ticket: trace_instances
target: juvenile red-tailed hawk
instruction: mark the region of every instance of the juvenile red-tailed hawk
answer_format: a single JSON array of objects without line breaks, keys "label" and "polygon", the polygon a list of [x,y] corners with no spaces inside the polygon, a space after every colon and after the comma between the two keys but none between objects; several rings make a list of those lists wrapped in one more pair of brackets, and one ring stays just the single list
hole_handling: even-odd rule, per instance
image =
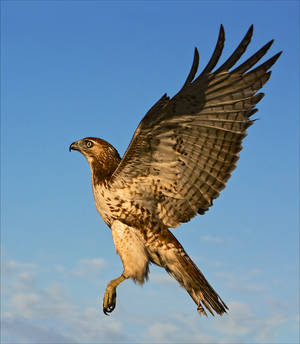
[{"label": "juvenile red-tailed hawk", "polygon": [[103,300],[103,310],[106,315],[114,310],[116,303],[116,288],[125,279],[130,278],[141,284],[148,278],[149,263],[153,263],[163,268],[184,287],[196,304],[198,312],[206,315],[205,307],[211,314],[221,314],[226,312],[227,307],[168,228],[174,228],[198,214],[204,214],[225,185],[236,165],[242,145],[242,140],[246,135],[246,129],[254,122],[249,119],[257,110],[255,106],[263,97],[263,93],[257,93],[268,80],[271,74],[269,70],[279,57],[281,52],[277,54],[256,68],[249,71],[266,53],[274,41],[269,42],[242,64],[231,70],[245,51],[252,37],[253,27],[252,25],[238,47],[223,65],[213,71],[221,55],[225,39],[223,26],[221,25],[218,40],[212,56],[207,65],[199,76],[195,77],[200,57],[196,48],[191,70],[181,90],[171,99],[165,94],[148,112],[140,123],[122,160],[114,147],[103,139],[88,137],[71,144],[69,150],[77,150],[85,156],[91,169],[93,194],[98,212],[111,229],[114,244],[123,264],[124,270],[120,277],[108,283]]}]

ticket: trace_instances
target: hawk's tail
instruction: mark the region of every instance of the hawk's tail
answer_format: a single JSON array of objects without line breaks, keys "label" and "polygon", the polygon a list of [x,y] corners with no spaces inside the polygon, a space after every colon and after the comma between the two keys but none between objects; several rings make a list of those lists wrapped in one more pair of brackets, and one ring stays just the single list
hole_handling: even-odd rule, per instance
[{"label": "hawk's tail", "polygon": [[205,308],[214,316],[214,310],[217,314],[221,315],[228,310],[227,306],[208,282],[204,276],[195,264],[190,258],[187,254],[184,256],[179,258],[181,265],[186,267],[187,273],[180,274],[170,271],[170,273],[187,291],[197,305],[197,310],[200,315],[207,315]]},{"label": "hawk's tail", "polygon": [[160,258],[161,264],[166,270],[172,276],[179,282],[182,287],[186,289],[189,294],[197,305],[197,311],[201,314],[207,315],[204,307],[214,316],[214,311],[221,316],[228,308],[226,305],[215,291],[195,264],[186,253],[181,245],[170,231],[167,239],[171,239],[168,244],[169,250],[164,253],[160,250]]}]

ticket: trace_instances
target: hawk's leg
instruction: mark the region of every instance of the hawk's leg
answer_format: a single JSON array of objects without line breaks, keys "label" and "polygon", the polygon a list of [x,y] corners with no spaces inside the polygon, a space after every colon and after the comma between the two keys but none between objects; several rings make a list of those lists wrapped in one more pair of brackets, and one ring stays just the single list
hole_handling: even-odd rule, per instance
[{"label": "hawk's leg", "polygon": [[108,283],[104,296],[103,303],[103,311],[105,315],[110,315],[107,313],[111,313],[115,308],[116,304],[116,289],[118,285],[128,278],[126,277],[122,274],[121,276],[116,279],[113,280]]}]

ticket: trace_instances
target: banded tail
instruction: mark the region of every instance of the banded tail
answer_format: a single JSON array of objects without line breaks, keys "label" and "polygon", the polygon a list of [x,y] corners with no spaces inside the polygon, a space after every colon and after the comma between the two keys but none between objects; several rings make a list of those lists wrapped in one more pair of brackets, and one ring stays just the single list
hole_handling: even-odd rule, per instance
[{"label": "banded tail", "polygon": [[229,309],[213,288],[209,283],[193,261],[190,258],[187,254],[184,256],[179,256],[178,259],[179,264],[185,269],[180,269],[180,273],[178,275],[178,270],[172,271],[173,270],[168,271],[180,284],[189,294],[197,305],[197,310],[200,315],[207,315],[205,308],[214,316],[214,310],[217,314],[221,315]]},{"label": "banded tail", "polygon": [[[181,245],[169,230],[166,236],[165,234],[163,240],[167,245],[168,249],[166,250],[161,248],[160,250],[156,252],[159,259],[159,265],[165,268],[168,273],[177,280],[182,287],[187,291],[196,304],[198,313],[201,314],[207,315],[205,308],[214,316],[214,312],[220,315],[227,312],[225,311],[229,309],[216,292],[208,282],[196,265],[186,253]],[[157,259],[153,260],[157,264]],[[152,258],[154,258],[152,254]]]}]

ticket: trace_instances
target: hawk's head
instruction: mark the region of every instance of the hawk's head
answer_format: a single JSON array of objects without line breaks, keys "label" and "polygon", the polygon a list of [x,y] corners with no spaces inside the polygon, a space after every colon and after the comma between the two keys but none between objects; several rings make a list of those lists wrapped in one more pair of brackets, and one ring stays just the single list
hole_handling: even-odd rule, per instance
[{"label": "hawk's head", "polygon": [[93,137],[87,137],[72,143],[69,148],[69,151],[76,150],[83,154],[87,159],[91,169],[92,173],[94,179],[99,180],[111,176],[114,171],[118,165],[121,159],[116,149],[110,144],[106,141],[102,139]]}]

